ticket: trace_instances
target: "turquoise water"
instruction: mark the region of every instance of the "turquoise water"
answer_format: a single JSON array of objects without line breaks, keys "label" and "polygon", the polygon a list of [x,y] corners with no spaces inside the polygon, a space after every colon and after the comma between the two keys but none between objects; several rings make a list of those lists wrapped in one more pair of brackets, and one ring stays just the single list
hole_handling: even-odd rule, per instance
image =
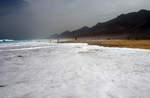
[{"label": "turquoise water", "polygon": [[48,42],[49,40],[48,39],[44,39],[32,40],[17,40],[5,39],[0,39],[0,44],[9,43],[15,43],[28,42]]}]

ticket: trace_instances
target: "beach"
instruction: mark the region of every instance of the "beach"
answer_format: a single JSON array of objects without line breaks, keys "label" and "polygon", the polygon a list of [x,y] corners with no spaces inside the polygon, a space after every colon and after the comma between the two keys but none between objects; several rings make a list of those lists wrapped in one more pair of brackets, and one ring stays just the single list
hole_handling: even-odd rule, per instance
[{"label": "beach", "polygon": [[11,43],[0,44],[0,98],[149,98],[150,94],[150,50],[140,49],[122,48],[106,47],[93,45],[89,45],[85,43],[60,43],[40,42],[33,42]]}]

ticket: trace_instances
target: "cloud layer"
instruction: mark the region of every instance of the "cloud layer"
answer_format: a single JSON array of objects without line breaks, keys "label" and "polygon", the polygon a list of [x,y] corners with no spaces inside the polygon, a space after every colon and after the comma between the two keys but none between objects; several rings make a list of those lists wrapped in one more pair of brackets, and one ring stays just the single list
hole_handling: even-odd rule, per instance
[{"label": "cloud layer", "polygon": [[27,3],[23,0],[0,0],[0,16],[1,16],[12,13],[12,11],[14,11],[18,9],[23,6],[25,5],[23,4]]}]

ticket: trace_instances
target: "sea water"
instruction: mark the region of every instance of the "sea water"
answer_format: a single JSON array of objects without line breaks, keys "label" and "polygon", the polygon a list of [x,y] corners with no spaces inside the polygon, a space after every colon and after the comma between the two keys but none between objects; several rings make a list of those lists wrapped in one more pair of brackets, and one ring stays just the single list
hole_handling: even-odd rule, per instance
[{"label": "sea water", "polygon": [[0,39],[0,44],[9,43],[16,43],[29,42],[47,42],[51,40],[48,39],[42,39],[30,40],[18,40],[6,39]]}]

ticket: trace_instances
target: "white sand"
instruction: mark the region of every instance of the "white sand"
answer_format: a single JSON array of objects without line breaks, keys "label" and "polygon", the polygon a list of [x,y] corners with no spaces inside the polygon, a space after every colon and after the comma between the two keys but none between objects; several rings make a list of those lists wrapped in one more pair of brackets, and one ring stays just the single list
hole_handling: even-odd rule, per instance
[{"label": "white sand", "polygon": [[123,48],[107,48],[96,46],[90,46],[86,44],[60,44],[41,42],[33,42],[29,43],[26,42],[21,44],[14,44],[0,45],[0,98],[150,98],[150,50],[131,49]]}]

